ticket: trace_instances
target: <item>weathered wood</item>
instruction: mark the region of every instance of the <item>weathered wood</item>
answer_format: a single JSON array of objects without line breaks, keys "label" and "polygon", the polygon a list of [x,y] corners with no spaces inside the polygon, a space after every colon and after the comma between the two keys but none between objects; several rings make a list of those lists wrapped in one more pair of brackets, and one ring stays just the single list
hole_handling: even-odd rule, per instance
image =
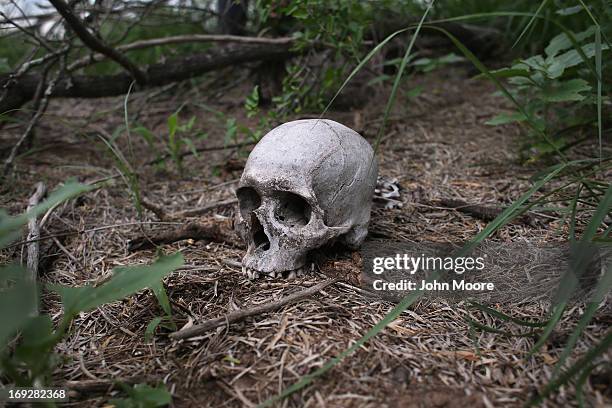
[{"label": "weathered wood", "polygon": [[[37,217],[32,217],[28,223],[28,231],[27,240],[32,242],[27,243],[27,259],[26,263],[27,269],[27,278],[31,283],[36,284],[38,276],[39,256],[39,241],[37,240],[40,236],[40,226]],[[38,205],[46,193],[46,187],[43,182],[36,183],[36,185],[34,194],[29,198],[27,208],[28,212]],[[32,312],[33,316],[38,314],[38,299],[36,295],[32,303],[34,306]]]}]

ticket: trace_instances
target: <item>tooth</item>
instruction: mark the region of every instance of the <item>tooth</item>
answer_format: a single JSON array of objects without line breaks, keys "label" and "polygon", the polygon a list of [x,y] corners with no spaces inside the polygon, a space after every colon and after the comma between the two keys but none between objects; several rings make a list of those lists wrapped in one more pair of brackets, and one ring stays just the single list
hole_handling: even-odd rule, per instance
[{"label": "tooth", "polygon": [[310,268],[311,272],[314,272],[315,268],[315,264],[313,263],[311,263],[311,270]]},{"label": "tooth", "polygon": [[273,271],[269,273],[269,276],[273,278],[277,277],[276,276],[276,273]]},{"label": "tooth", "polygon": [[254,272],[254,279],[259,279],[260,275],[259,272],[255,271]]},{"label": "tooth", "polygon": [[289,274],[287,278],[287,279],[292,280],[290,279],[294,279],[296,278],[296,274],[295,270],[292,270]]},{"label": "tooth", "polygon": [[242,274],[245,275],[246,275],[246,267],[243,265],[241,269],[242,270]]},{"label": "tooth", "polygon": [[297,270],[297,274],[296,272],[297,277],[301,277],[305,275],[304,268],[302,267],[298,269]]}]

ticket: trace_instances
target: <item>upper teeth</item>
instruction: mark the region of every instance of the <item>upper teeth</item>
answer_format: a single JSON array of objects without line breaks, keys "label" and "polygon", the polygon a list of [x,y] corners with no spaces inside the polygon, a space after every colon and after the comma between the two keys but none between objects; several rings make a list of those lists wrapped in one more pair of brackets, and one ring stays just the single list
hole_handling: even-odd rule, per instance
[{"label": "upper teeth", "polygon": [[[258,279],[261,275],[267,276],[273,278],[280,277],[284,277],[287,279],[293,279],[304,276],[307,272],[307,267],[305,266],[289,271],[279,272],[261,272],[254,269],[242,266],[242,274],[247,276],[246,277],[250,280]],[[310,270],[314,272],[314,264],[311,264]]]}]

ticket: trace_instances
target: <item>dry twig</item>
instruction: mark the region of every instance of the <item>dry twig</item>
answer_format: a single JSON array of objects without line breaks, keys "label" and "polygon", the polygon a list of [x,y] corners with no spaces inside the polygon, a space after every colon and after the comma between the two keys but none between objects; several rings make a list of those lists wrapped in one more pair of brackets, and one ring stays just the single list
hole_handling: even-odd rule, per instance
[{"label": "dry twig", "polygon": [[[36,217],[32,217],[28,223],[28,231],[27,241],[34,240],[34,241],[27,244],[27,279],[34,284],[37,280],[39,259],[39,242],[35,240],[40,237],[40,226]],[[29,199],[27,209],[28,212],[37,206],[46,193],[46,186],[40,181],[36,186],[34,194]],[[31,312],[35,315],[38,315],[38,305],[37,298],[35,298],[33,303],[35,309]]]},{"label": "dry twig", "polygon": [[296,293],[287,296],[277,301],[268,303],[249,309],[239,310],[218,318],[208,320],[201,324],[190,327],[170,334],[171,338],[176,340],[185,339],[201,335],[210,330],[239,321],[243,320],[249,317],[263,314],[272,311],[289,304],[294,303],[304,298],[317,293],[326,287],[336,282],[339,278],[334,278],[325,281]]}]

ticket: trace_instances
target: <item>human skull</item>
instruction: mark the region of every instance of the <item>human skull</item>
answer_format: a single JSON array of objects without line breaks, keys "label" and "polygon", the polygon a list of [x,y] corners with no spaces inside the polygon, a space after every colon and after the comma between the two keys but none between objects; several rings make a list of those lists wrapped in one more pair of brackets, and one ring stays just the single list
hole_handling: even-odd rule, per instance
[{"label": "human skull", "polygon": [[301,275],[305,270],[306,258],[309,252],[324,245],[337,241],[356,249],[366,237],[373,194],[377,177],[377,164],[373,150],[367,141],[352,129],[331,120],[311,119],[288,122],[275,128],[265,135],[250,153],[236,193],[239,201],[239,224],[242,236],[249,246],[242,262],[243,272],[250,278],[255,278],[262,274],[293,277]]}]

